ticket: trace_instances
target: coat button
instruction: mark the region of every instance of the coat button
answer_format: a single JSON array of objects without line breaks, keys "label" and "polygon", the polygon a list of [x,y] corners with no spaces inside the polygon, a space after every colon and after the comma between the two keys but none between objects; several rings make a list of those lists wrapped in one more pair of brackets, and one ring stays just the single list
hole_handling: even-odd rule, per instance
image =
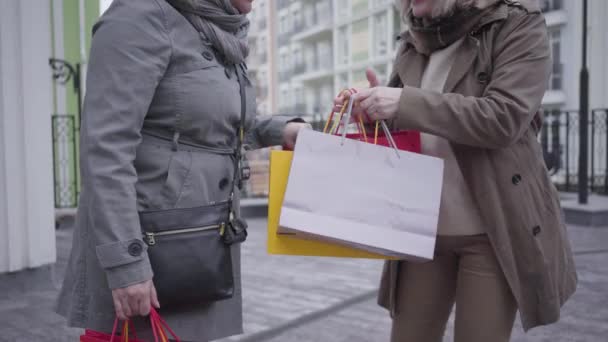
[{"label": "coat button", "polygon": [[512,179],[512,183],[515,185],[519,185],[520,184],[522,180],[522,176],[520,174],[517,174],[513,175]]},{"label": "coat button", "polygon": [[532,232],[533,236],[537,236],[541,231],[541,227],[539,226],[535,226],[534,228],[533,226]]},{"label": "coat button", "polygon": [[202,54],[204,58],[208,60],[209,61],[213,60],[213,54],[209,51],[204,51]]},{"label": "coat button", "polygon": [[219,185],[219,189],[222,190],[223,190],[228,186],[229,182],[228,178],[224,178],[220,180]]},{"label": "coat button", "polygon": [[488,73],[484,72],[480,72],[477,76],[478,80],[479,83],[483,84],[487,84],[489,80],[489,76]]},{"label": "coat button", "polygon": [[135,257],[140,256],[143,250],[142,244],[139,242],[132,242],[128,247],[128,252],[130,255]]}]

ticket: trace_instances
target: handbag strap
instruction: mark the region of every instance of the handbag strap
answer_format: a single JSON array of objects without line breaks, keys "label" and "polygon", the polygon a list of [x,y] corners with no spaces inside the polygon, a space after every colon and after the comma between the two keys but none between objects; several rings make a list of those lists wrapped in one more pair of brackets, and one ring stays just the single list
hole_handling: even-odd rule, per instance
[{"label": "handbag strap", "polygon": [[[234,169],[233,184],[230,196],[230,201],[233,202],[234,196],[235,188],[241,188],[242,174],[241,165],[242,157],[242,153],[245,131],[247,103],[246,92],[246,86],[243,74],[245,71],[243,64],[235,65],[235,71],[239,85],[241,112],[239,126],[237,132],[237,142],[234,159]],[[231,207],[231,213],[234,212],[232,205]]]}]

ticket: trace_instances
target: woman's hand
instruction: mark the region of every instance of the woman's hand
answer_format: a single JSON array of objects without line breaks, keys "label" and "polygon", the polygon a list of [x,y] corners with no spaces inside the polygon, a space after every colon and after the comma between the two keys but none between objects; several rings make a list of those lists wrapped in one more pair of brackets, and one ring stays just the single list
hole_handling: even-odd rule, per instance
[{"label": "woman's hand", "polygon": [[300,130],[305,129],[312,129],[311,125],[307,123],[301,122],[290,122],[285,125],[283,132],[283,146],[285,149],[292,150],[295,146],[298,134]]},{"label": "woman's hand", "polygon": [[117,317],[123,321],[135,316],[147,316],[150,312],[151,305],[158,309],[160,305],[158,301],[156,291],[152,279],[144,282],[126,287],[112,290],[112,296]]},{"label": "woman's hand", "polygon": [[[352,95],[361,91],[365,88],[353,88],[340,93],[334,100],[334,106],[333,110],[336,114],[340,112],[344,104],[348,102],[348,101]],[[369,83],[369,87],[372,88],[379,86],[380,83],[375,73],[372,69],[366,69],[366,76]],[[365,114],[359,103],[355,102],[353,106],[352,112],[352,116],[356,118]]]},{"label": "woman's hand", "polygon": [[364,89],[353,95],[356,102],[363,112],[364,118],[368,121],[375,121],[391,119],[395,117],[398,110],[400,97],[402,92],[402,88],[382,87],[376,87],[374,88]]}]

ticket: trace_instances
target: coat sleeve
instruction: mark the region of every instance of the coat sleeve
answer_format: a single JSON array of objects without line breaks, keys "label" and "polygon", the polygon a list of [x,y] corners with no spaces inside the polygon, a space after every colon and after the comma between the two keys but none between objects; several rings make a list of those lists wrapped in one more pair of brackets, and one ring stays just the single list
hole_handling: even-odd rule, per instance
[{"label": "coat sleeve", "polygon": [[542,14],[520,11],[509,17],[495,40],[496,44],[493,52],[494,66],[490,81],[482,97],[474,97],[451,93],[443,94],[411,87],[404,87],[400,99],[397,121],[400,127],[422,131],[443,137],[452,142],[484,148],[504,148],[517,142],[528,128],[541,103],[547,85],[551,67],[550,53],[546,27]]},{"label": "coat sleeve", "polygon": [[292,116],[274,115],[256,115],[250,122],[247,133],[245,143],[253,149],[282,145],[283,143],[283,131],[286,124],[291,121],[299,121]]},{"label": "coat sleeve", "polygon": [[134,162],[137,147],[140,143],[142,125],[156,88],[168,65],[171,53],[171,45],[166,29],[163,9],[153,0],[122,3],[112,8],[94,28],[88,73],[87,87],[81,131],[81,167],[89,212],[89,239],[93,244],[100,264],[106,272],[109,287],[113,289],[124,287],[151,279],[153,274],[142,238],[136,202],[135,185],[137,178]]}]

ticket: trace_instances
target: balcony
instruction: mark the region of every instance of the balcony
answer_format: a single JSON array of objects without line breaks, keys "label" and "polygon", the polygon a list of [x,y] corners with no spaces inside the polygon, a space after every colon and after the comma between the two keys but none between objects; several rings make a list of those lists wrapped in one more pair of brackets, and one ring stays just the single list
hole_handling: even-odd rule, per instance
[{"label": "balcony", "polygon": [[330,33],[333,26],[333,11],[331,7],[326,8],[328,9],[317,11],[318,10],[313,11],[312,15],[306,15],[303,23],[299,28],[294,30],[295,35],[293,37],[294,40],[312,40],[325,33]]}]

